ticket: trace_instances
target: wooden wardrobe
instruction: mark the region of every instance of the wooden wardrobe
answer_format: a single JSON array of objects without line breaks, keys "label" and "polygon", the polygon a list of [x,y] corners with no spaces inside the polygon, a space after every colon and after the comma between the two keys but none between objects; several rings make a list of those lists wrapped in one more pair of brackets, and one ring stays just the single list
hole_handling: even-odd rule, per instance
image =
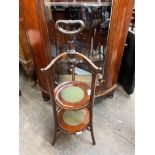
[{"label": "wooden wardrobe", "polygon": [[[107,42],[107,48],[104,67],[103,78],[101,82],[97,85],[95,95],[96,93],[96,97],[109,95],[112,94],[117,86],[117,82],[120,66],[124,48],[125,43],[131,18],[133,8],[134,4],[134,0],[102,0],[100,1],[111,2],[111,18],[110,25],[108,33]],[[20,4],[21,18],[24,22],[25,26],[25,34],[26,32],[28,42],[32,52],[34,64],[36,69],[38,79],[44,101],[49,99],[49,92],[47,83],[46,79],[44,75],[40,70],[40,69],[45,67],[52,59],[50,38],[47,21],[46,17],[45,12],[44,0],[20,0],[19,6]],[[87,1],[89,0],[84,0]]]}]

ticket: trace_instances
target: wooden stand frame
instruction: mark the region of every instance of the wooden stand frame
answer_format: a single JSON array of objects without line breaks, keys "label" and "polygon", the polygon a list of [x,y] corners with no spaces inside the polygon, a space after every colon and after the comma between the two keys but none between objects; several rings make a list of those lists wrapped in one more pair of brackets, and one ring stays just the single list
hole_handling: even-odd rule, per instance
[{"label": "wooden stand frame", "polygon": [[[54,123],[55,128],[54,133],[54,135],[52,143],[54,146],[56,139],[56,134],[58,130],[63,130],[64,132],[73,133],[81,132],[89,128],[91,133],[92,140],[94,145],[96,144],[94,135],[93,126],[93,114],[94,98],[96,83],[96,75],[102,71],[102,69],[93,64],[87,57],[80,53],[76,52],[75,51],[72,47],[74,46],[70,45],[68,51],[63,53],[59,55],[49,63],[46,67],[41,69],[45,74],[47,78],[49,89],[51,99],[52,107],[53,105]],[[55,77],[54,67],[62,60],[68,58],[70,62],[71,60],[71,64],[75,69],[75,59],[77,59],[81,60],[86,63],[87,66],[91,69],[92,73],[92,77],[90,90],[91,94],[89,94],[90,97],[85,93],[83,99],[82,99],[75,104],[73,106],[73,102],[66,101],[61,98],[58,97],[60,93],[56,93],[61,89],[61,87],[65,88],[67,86],[71,85],[75,85],[80,88],[81,87],[84,92],[86,92],[89,88],[85,83],[77,81],[75,81],[75,73],[73,68],[72,75],[72,81],[68,82],[65,82],[57,86],[56,88],[54,87]],[[76,126],[69,126],[63,122],[62,115],[62,111],[67,110],[78,110],[81,109],[85,110],[86,114],[85,115],[85,124],[84,122]],[[61,108],[57,112],[57,107]],[[72,105],[71,107],[70,104],[72,104]]]},{"label": "wooden stand frame", "polygon": [[[108,94],[113,92],[117,85],[117,80],[122,57],[123,53],[124,46],[126,39],[131,16],[132,15],[132,11],[134,4],[134,0],[113,0],[111,18],[110,27],[108,36],[107,49],[105,64],[104,75],[104,82],[99,84],[96,89],[95,93],[96,97],[108,95]],[[44,74],[40,72],[40,68],[44,67],[51,61],[50,44],[48,31],[47,27],[47,23],[44,10],[44,1],[42,0],[20,0],[20,6],[22,10],[23,14],[23,19],[25,23],[26,31],[28,38],[29,43],[31,47],[34,61],[39,81],[39,84],[42,91],[43,98],[44,100],[48,100],[49,99],[49,95],[47,81]]]}]

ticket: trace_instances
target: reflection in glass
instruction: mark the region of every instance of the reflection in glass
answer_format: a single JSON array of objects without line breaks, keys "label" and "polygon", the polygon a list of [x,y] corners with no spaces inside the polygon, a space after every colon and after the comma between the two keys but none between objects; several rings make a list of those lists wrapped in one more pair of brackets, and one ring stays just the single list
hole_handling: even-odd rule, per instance
[{"label": "reflection in glass", "polygon": [[[78,52],[82,53],[92,60],[96,65],[103,68],[104,71],[104,63],[106,52],[107,39],[110,19],[111,7],[111,1],[106,0],[108,1],[103,0],[99,1],[91,0],[79,1],[81,0],[75,1],[70,0],[68,1],[58,0],[54,1],[46,0],[44,2],[47,21],[48,27],[48,31],[50,36],[51,48],[51,56],[54,57],[58,55],[63,52],[67,51],[68,41],[70,39],[68,35],[65,35],[59,32],[55,29],[55,23],[56,21],[61,19],[70,20],[80,20],[84,21],[85,25],[85,29],[77,35],[72,36],[73,41],[74,39],[75,50]],[[80,72],[84,72],[81,74],[88,72],[89,74],[89,69],[85,67],[84,63],[79,63],[76,70],[78,75]],[[69,70],[68,65],[63,62],[59,65],[61,65],[61,69],[58,69],[59,74],[63,72],[65,74],[70,71]],[[79,25],[74,25],[70,26],[61,24],[62,29],[71,30],[77,29]]]}]

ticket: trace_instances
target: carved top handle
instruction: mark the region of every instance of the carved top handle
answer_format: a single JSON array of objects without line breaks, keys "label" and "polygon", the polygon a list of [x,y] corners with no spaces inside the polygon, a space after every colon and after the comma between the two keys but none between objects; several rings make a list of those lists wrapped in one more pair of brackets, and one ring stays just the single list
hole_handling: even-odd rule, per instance
[{"label": "carved top handle", "polygon": [[[55,28],[60,32],[64,34],[71,35],[77,34],[81,32],[85,27],[85,23],[81,20],[57,20],[55,24]],[[78,24],[81,26],[77,29],[72,31],[66,30],[59,26],[59,24],[73,25]]]}]

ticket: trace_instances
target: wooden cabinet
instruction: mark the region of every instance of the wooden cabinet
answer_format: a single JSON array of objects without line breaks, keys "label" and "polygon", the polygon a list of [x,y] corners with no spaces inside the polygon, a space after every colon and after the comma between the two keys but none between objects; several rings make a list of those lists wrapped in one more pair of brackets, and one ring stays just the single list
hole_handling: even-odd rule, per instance
[{"label": "wooden cabinet", "polygon": [[[117,85],[117,80],[125,43],[128,31],[130,21],[134,4],[134,0],[113,0],[112,3],[111,18],[109,30],[107,38],[107,47],[105,60],[105,64],[103,74],[103,78],[100,83],[98,83],[95,94],[98,96],[103,96],[107,95],[112,92],[113,92]],[[26,30],[29,40],[29,44],[31,47],[33,56],[33,60],[36,66],[36,69],[39,81],[39,84],[41,88],[44,100],[49,99],[49,93],[48,88],[47,81],[40,69],[46,66],[52,59],[52,51],[50,39],[52,30],[52,25],[51,27],[51,31],[49,32],[46,16],[45,8],[44,4],[44,0],[20,0],[20,6],[21,6],[24,18],[24,22],[26,26]],[[109,2],[108,0],[100,2]]]},{"label": "wooden cabinet", "polygon": [[20,8],[19,13],[19,61],[22,66],[22,67],[28,76],[32,76],[34,68],[33,58],[32,56],[32,52],[30,46],[28,42],[28,38],[26,32],[26,28],[24,22],[24,20],[22,15],[22,11]]}]

